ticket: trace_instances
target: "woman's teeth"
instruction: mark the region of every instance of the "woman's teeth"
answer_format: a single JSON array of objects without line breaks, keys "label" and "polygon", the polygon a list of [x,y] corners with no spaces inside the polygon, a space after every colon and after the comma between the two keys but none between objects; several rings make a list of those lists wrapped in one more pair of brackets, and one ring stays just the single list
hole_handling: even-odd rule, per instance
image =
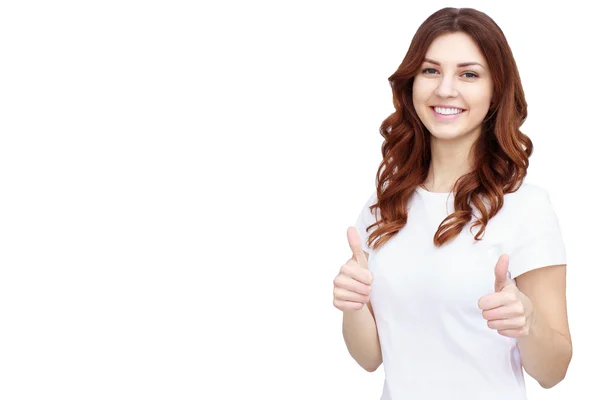
[{"label": "woman's teeth", "polygon": [[434,107],[434,109],[437,113],[445,115],[459,114],[465,110],[453,108],[446,108]]}]

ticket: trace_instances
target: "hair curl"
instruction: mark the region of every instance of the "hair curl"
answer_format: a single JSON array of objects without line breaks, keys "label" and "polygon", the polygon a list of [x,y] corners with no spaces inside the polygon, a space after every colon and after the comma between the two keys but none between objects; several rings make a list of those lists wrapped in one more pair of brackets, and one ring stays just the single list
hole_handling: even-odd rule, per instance
[{"label": "hair curl", "polygon": [[[490,109],[482,123],[482,132],[471,148],[473,160],[472,170],[458,179],[453,187],[455,212],[445,218],[441,223],[433,239],[434,246],[439,247],[456,237],[474,216],[471,204],[479,211],[480,216],[472,227],[481,226],[474,239],[481,240],[488,222],[504,206],[504,193],[512,193],[520,187],[526,175],[530,157],[533,151],[532,140],[519,130],[527,116],[527,106],[517,66],[507,41],[500,27],[486,14],[471,8],[447,8],[439,10],[428,17],[418,29],[400,66],[388,79],[391,85],[395,112],[385,119],[380,126],[380,134],[386,139],[382,145],[383,159],[377,171],[377,201],[369,209],[380,208],[380,219],[366,229],[377,228],[369,235],[368,244],[377,250],[407,224],[407,203],[415,189],[425,182],[431,162],[430,134],[419,118],[414,107],[411,90],[415,75],[419,72],[427,50],[435,38],[444,33],[464,32],[473,39],[486,59],[490,68],[494,89]],[[485,202],[489,203],[490,209],[486,209]]]}]

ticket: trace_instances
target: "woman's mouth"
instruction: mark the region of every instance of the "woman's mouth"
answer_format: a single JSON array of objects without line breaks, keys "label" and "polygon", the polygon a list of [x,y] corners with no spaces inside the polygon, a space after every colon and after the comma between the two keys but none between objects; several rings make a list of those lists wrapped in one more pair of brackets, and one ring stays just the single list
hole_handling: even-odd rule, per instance
[{"label": "woman's mouth", "polygon": [[443,121],[453,121],[459,118],[466,110],[457,108],[430,107],[434,115],[438,120]]}]

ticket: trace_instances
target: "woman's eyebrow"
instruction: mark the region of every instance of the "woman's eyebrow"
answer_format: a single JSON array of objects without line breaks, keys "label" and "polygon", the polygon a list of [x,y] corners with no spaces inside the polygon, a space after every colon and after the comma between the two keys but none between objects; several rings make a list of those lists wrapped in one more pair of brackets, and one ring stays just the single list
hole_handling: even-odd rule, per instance
[{"label": "woman's eyebrow", "polygon": [[[465,63],[461,63],[457,64],[457,67],[462,67],[474,65],[478,65],[485,69],[485,67],[483,67],[483,65],[477,62],[463,62]],[[436,61],[431,59],[425,58],[424,61],[440,66],[441,65],[440,63]]]}]

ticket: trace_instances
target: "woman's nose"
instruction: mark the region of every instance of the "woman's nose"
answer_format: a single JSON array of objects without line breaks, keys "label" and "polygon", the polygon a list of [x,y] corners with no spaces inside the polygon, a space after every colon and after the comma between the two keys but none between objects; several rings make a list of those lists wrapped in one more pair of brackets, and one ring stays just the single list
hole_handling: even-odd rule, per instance
[{"label": "woman's nose", "polygon": [[441,79],[440,83],[436,89],[436,94],[440,97],[455,97],[459,94],[455,86],[455,82],[452,76],[448,76]]}]

